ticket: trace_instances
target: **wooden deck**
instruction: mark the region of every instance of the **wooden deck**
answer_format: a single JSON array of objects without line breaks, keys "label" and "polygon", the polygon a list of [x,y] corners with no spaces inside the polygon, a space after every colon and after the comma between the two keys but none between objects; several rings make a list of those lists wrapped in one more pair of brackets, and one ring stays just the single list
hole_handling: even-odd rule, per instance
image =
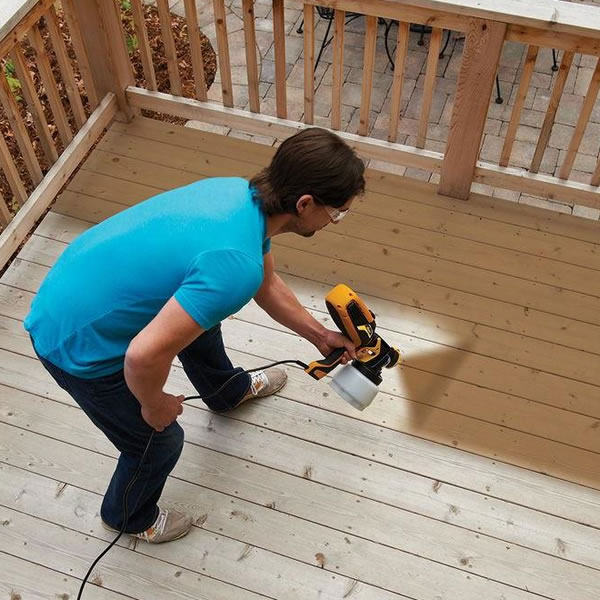
[{"label": "wooden deck", "polygon": [[[339,600],[599,600],[600,590],[600,224],[479,196],[465,203],[437,196],[433,186],[371,171],[366,196],[344,223],[310,238],[279,236],[273,244],[278,270],[308,308],[325,319],[324,295],[335,283],[345,282],[357,289],[376,314],[383,337],[404,351],[404,368],[389,372],[373,405],[361,414],[337,399],[324,382],[316,383],[295,367],[281,395],[244,407],[229,416],[213,416],[201,403],[191,402],[180,419],[188,443],[164,495],[172,503],[194,512],[199,524],[187,538],[158,547],[122,544],[102,559],[85,599]],[[115,461],[115,451],[36,361],[21,323],[43,277],[70,240],[94,223],[161,191],[212,175],[250,176],[268,161],[274,149],[139,118],[127,125],[115,122],[0,281],[0,598],[74,598],[81,578],[110,537],[100,526],[98,506]],[[314,348],[272,321],[252,303],[223,325],[233,361],[248,367],[283,358],[316,359]],[[194,392],[178,364],[173,366],[169,390],[187,394]]]}]

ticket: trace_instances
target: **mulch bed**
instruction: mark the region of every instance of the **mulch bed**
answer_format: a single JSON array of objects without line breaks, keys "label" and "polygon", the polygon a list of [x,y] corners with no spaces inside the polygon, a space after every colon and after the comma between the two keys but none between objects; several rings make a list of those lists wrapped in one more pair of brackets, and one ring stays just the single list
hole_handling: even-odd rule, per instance
[{"label": "mulch bed", "polygon": [[[162,40],[158,10],[153,6],[145,6],[144,10],[149,42],[153,52],[157,85],[160,92],[170,92],[169,78]],[[184,97],[195,98],[194,81],[187,26],[184,18],[172,14],[172,29],[176,47]],[[29,113],[10,57],[6,57],[0,63],[0,76],[6,76],[12,89],[41,167],[45,174],[51,166],[42,150],[31,113]],[[35,55],[29,43],[25,40],[21,45],[29,71],[33,80],[59,155],[64,149],[55,126],[54,121],[36,64]],[[133,68],[136,85],[146,87],[137,39],[135,35],[132,15],[128,0],[121,0],[122,21]],[[0,105],[0,132],[8,146],[29,195],[34,188],[6,115]],[[42,21],[40,28],[58,87],[72,130],[76,131],[75,121],[68,100],[56,58],[50,44],[48,30]],[[91,112],[84,86],[77,65],[69,34],[62,12],[58,11],[59,22],[63,38],[75,72],[75,77],[87,116]],[[214,80],[217,68],[216,55],[208,38],[199,31],[202,44],[206,84],[209,88]],[[18,208],[4,174],[0,170],[0,201],[5,201],[13,215]],[[146,113],[162,120],[181,124],[185,120],[155,113]]]}]

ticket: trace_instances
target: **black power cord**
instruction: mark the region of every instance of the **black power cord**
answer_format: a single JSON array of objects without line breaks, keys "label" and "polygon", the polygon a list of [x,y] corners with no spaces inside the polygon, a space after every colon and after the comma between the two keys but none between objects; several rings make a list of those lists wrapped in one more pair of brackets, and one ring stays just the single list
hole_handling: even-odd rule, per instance
[{"label": "black power cord", "polygon": [[[138,479],[156,431],[153,428],[135,473],[125,489],[123,496],[123,513],[125,516],[124,521],[118,534],[93,562],[83,580],[78,593],[77,600],[81,600],[82,596],[83,590],[93,570],[98,563],[119,540],[127,527],[129,515],[128,512],[128,497],[131,489]],[[195,399],[207,399],[217,395],[238,376],[244,374],[248,374],[284,364],[296,364],[305,369],[309,366],[301,361],[291,359],[276,362],[260,367],[252,369],[240,371],[232,376],[215,391],[208,395],[204,396],[197,395],[185,397],[184,401]]]}]

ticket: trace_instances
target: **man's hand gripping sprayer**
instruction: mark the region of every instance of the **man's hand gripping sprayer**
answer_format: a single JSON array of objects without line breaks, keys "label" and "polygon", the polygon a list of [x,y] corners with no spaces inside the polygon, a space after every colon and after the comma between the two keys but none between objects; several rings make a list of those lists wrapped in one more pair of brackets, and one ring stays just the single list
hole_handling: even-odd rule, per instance
[{"label": "man's hand gripping sprayer", "polygon": [[[357,351],[357,358],[337,372],[330,384],[337,394],[358,410],[363,410],[371,403],[377,392],[377,387],[382,381],[381,372],[383,368],[391,368],[400,364],[401,357],[399,351],[385,342],[376,332],[375,316],[357,294],[350,287],[340,283],[326,295],[326,305],[331,316],[340,331],[353,342]],[[304,369],[309,375],[318,380],[333,370],[340,362],[345,351],[344,347],[334,351],[323,359],[314,361]]]}]

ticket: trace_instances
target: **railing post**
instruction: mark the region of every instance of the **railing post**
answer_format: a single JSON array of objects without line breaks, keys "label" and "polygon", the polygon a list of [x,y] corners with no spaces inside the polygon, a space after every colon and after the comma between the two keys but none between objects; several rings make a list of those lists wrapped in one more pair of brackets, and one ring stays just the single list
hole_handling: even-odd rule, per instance
[{"label": "railing post", "polygon": [[100,100],[109,92],[115,93],[119,104],[119,108],[128,120],[132,119],[133,111],[127,101],[125,90],[129,85],[134,85],[133,73],[120,21],[119,12],[114,0],[68,0],[63,2],[64,9],[73,15],[71,22],[76,23],[79,27],[90,65],[90,72],[96,92]]},{"label": "railing post", "polygon": [[468,28],[465,34],[465,47],[459,77],[444,160],[442,166],[438,193],[465,200],[469,195],[482,137],[494,82],[506,32],[507,24],[498,22],[474,18],[469,20]]}]

